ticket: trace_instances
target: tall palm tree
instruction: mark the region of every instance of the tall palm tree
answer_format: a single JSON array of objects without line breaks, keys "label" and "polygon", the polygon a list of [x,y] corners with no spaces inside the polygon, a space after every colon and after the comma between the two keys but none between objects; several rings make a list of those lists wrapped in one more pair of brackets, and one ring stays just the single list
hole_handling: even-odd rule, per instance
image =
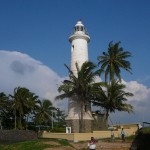
[{"label": "tall palm tree", "polygon": [[[14,95],[10,95],[11,99],[12,97],[13,102],[12,106],[14,115],[15,117],[15,130],[17,125],[18,129],[23,129],[23,123],[24,121],[25,123],[24,118],[27,114],[30,114],[32,110],[33,110],[35,106],[38,101],[38,97],[33,93],[29,91],[29,89],[21,87],[18,87],[14,89]],[[17,116],[18,118],[18,122],[16,122],[17,120]],[[27,125],[24,125],[24,129],[25,127]]]},{"label": "tall palm tree", "polygon": [[130,62],[126,60],[127,58],[131,57],[131,53],[127,51],[123,51],[125,50],[123,48],[119,46],[120,42],[118,42],[114,44],[111,41],[109,44],[108,50],[107,52],[103,52],[103,56],[99,56],[98,59],[98,65],[101,65],[100,70],[101,74],[103,71],[105,74],[105,80],[106,82],[109,76],[109,81],[113,80],[116,76],[118,78],[121,83],[121,75],[120,77],[121,68],[126,70],[127,71],[131,73],[131,66]]},{"label": "tall palm tree", "polygon": [[120,111],[124,111],[129,112],[127,113],[133,112],[133,108],[130,104],[126,103],[128,97],[133,96],[133,94],[129,92],[125,92],[126,85],[119,83],[120,82],[116,80],[112,80],[111,83],[106,83],[108,82],[103,83],[103,87],[100,91],[99,94],[96,95],[95,100],[93,103],[94,105],[99,106],[105,109],[106,111],[105,117],[106,121],[107,124],[108,120],[109,113],[114,112],[117,110]]},{"label": "tall palm tree", "polygon": [[35,115],[35,116],[34,120],[36,124],[41,125],[48,125],[48,124],[52,118],[52,114],[54,109],[55,111],[55,107],[53,107],[52,102],[50,100],[46,99],[45,99],[41,101],[40,101],[39,105],[36,110]]},{"label": "tall palm tree", "polygon": [[80,115],[81,113],[80,119],[79,132],[83,132],[83,112],[87,110],[84,109],[86,104],[90,101],[92,96],[91,97],[92,86],[93,88],[92,84],[94,84],[94,80],[95,78],[98,74],[98,72],[94,70],[96,66],[96,65],[91,62],[85,62],[81,67],[80,69],[78,65],[76,62],[77,75],[74,74],[67,65],[65,65],[67,68],[70,74],[70,79],[68,80],[64,80],[63,83],[58,89],[59,92],[63,92],[61,94],[56,97],[56,99],[72,98],[76,98],[74,99],[77,100],[80,105]]}]

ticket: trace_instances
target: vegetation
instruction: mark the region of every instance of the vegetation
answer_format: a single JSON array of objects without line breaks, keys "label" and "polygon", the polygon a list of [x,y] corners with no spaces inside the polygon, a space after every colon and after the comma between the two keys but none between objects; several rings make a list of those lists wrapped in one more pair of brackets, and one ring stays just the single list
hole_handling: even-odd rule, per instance
[{"label": "vegetation", "polygon": [[129,92],[126,92],[125,89],[125,85],[120,83],[117,83],[120,81],[112,80],[111,83],[107,83],[107,82],[101,86],[105,87],[101,89],[94,102],[93,103],[94,105],[103,107],[106,110],[105,117],[107,123],[108,119],[109,113],[114,112],[116,111],[114,110],[123,111],[132,112],[133,107],[130,104],[126,103],[127,99],[127,97],[133,96],[133,94]]},{"label": "vegetation", "polygon": [[[127,51],[123,51],[125,50],[123,48],[119,46],[120,42],[118,42],[114,44],[111,42],[110,41],[107,52],[103,52],[103,56],[99,56],[98,59],[98,65],[101,65],[99,71],[101,76],[103,72],[104,73],[105,79],[105,83],[103,84],[101,89],[93,104],[101,107],[104,108],[105,112],[106,128],[109,114],[109,112],[115,112],[115,110],[122,111],[127,111],[128,113],[133,112],[133,107],[129,104],[126,103],[128,97],[133,96],[133,94],[129,92],[126,92],[126,87],[125,85],[121,83],[121,69],[123,69],[131,73],[131,65],[127,58],[131,57],[131,53]],[[109,81],[108,79],[109,76]]]},{"label": "vegetation", "polygon": [[[66,66],[68,70],[70,75],[70,79],[68,80],[64,80],[62,85],[58,88],[58,91],[62,93],[58,96],[55,98],[58,99],[71,98],[75,100],[80,104],[81,116],[80,132],[82,132],[83,116],[84,109],[87,105],[87,101],[89,103],[93,103],[94,105],[99,106],[105,110],[105,113],[106,127],[108,118],[110,112],[115,112],[115,110],[131,112],[133,112],[133,108],[130,104],[126,103],[128,97],[133,96],[133,94],[125,90],[126,86],[125,85],[121,83],[121,69],[125,69],[127,71],[131,73],[131,67],[130,62],[126,59],[131,56],[131,53],[127,51],[124,51],[122,47],[119,46],[120,42],[118,42],[114,44],[110,42],[108,47],[108,51],[107,52],[103,52],[103,56],[99,56],[98,59],[98,66],[101,65],[99,69],[95,71],[96,67],[92,62],[84,62],[80,69],[76,63],[77,74],[74,74],[70,68]],[[103,72],[105,76],[105,82],[94,83],[96,75],[102,75]],[[109,76],[109,81],[108,79]]]},{"label": "vegetation", "polygon": [[14,115],[15,125],[15,129],[18,128],[18,129],[22,129],[26,128],[25,123],[25,118],[23,118],[29,114],[31,114],[34,109],[36,106],[38,102],[38,98],[35,94],[30,92],[29,90],[25,88],[18,87],[14,89],[14,95],[10,95],[12,102],[12,110]]},{"label": "vegetation", "polygon": [[3,145],[5,144],[0,144],[0,149],[3,150],[43,150],[47,148],[52,148],[57,147],[68,146],[72,147],[67,140],[63,140],[47,139],[38,139],[40,140],[29,141],[23,142],[19,142],[11,144],[6,145],[8,144]]},{"label": "vegetation", "polygon": [[150,148],[150,143],[149,145],[150,137],[150,127],[146,127],[144,128],[143,126],[143,128],[139,130],[135,137],[134,142],[133,140],[133,144],[136,143],[137,149],[142,150],[149,150]]},{"label": "vegetation", "polygon": [[[34,130],[39,129],[49,129],[49,131],[52,127],[52,123],[58,127],[64,127],[65,123],[64,119],[65,117],[63,111],[62,111],[57,108],[53,107],[52,103],[51,101],[47,99],[43,100],[40,100],[38,96],[37,96],[28,89],[23,87],[18,87],[14,89],[14,91],[13,95],[8,96],[2,92],[1,94],[0,92],[0,114],[1,126],[0,128],[7,129],[30,129]],[[55,114],[59,113],[59,119]]]},{"label": "vegetation", "polygon": [[108,51],[107,52],[103,52],[103,56],[98,56],[98,65],[102,65],[100,67],[100,73],[104,73],[105,75],[105,79],[106,83],[109,76],[109,81],[115,80],[115,76],[117,77],[116,79],[120,79],[118,80],[121,81],[121,68],[131,73],[131,66],[130,62],[126,60],[129,57],[131,57],[131,53],[127,51],[123,51],[125,50],[121,47],[119,47],[120,42],[118,42],[114,44],[111,42],[110,42],[108,47]]},{"label": "vegetation", "polygon": [[[134,95],[132,93],[126,92],[125,87],[121,82],[121,68],[131,73],[131,63],[126,59],[132,56],[130,52],[126,51],[120,46],[120,42],[114,43],[110,42],[108,47],[108,51],[103,53],[103,55],[98,57],[98,64],[96,65],[92,62],[84,62],[80,68],[76,62],[76,68],[77,72],[75,75],[72,71],[67,65],[65,65],[69,72],[70,79],[64,80],[62,84],[57,90],[62,93],[56,97],[56,99],[73,98],[79,104],[80,108],[80,132],[83,132],[83,116],[87,109],[91,112],[91,103],[105,110],[105,118],[107,123],[109,113],[117,111],[122,111],[133,112],[133,107],[127,103],[127,98]],[[57,129],[63,131],[62,129],[65,125],[65,116],[64,112],[59,109],[54,107],[51,101],[47,99],[41,100],[39,98],[35,93],[33,93],[28,89],[24,87],[15,87],[13,95],[7,95],[1,91],[0,96],[0,122],[4,129],[40,129],[45,127],[47,129],[53,129],[54,132]],[[95,83],[95,78],[99,76],[101,77],[104,72],[105,82],[99,82]],[[55,129],[52,127],[55,126]]]},{"label": "vegetation", "polygon": [[95,77],[99,74],[98,73],[96,70],[94,73],[94,70],[96,66],[91,62],[85,62],[80,69],[78,65],[76,62],[77,75],[76,75],[71,71],[67,65],[66,66],[70,74],[70,79],[68,80],[64,80],[63,83],[58,89],[59,92],[61,92],[63,93],[56,97],[56,99],[73,98],[80,104],[81,117],[79,129],[79,132],[83,132],[83,113],[86,112],[86,107],[85,107],[90,100],[92,100],[92,93],[94,89],[93,86]]},{"label": "vegetation", "polygon": [[35,114],[36,114],[35,117],[34,122],[35,120],[36,124],[43,125],[45,125],[49,123],[52,119],[52,111],[56,109],[52,106],[52,104],[49,100],[45,99],[42,101],[40,101],[38,106],[37,107]]}]

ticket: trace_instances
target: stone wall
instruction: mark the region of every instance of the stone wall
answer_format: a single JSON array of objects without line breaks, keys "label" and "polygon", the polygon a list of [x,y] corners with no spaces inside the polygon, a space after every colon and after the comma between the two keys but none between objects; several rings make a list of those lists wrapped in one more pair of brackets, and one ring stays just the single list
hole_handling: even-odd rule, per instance
[{"label": "stone wall", "polygon": [[8,143],[20,141],[34,140],[38,139],[37,134],[36,132],[28,130],[0,130],[0,142],[4,142]]}]

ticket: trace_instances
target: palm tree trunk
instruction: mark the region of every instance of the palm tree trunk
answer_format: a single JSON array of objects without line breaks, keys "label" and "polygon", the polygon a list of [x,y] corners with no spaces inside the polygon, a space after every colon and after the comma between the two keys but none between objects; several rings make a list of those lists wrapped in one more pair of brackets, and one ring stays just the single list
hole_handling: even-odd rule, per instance
[{"label": "palm tree trunk", "polygon": [[79,133],[82,133],[83,131],[83,102],[81,100],[81,111],[80,109],[81,113],[80,111],[81,115],[81,116],[79,120]]},{"label": "palm tree trunk", "polygon": [[19,129],[22,129],[22,118],[20,113],[19,120]]},{"label": "palm tree trunk", "polygon": [[16,108],[15,110],[15,131],[16,129]]},{"label": "palm tree trunk", "polygon": [[108,127],[108,120],[109,114],[109,110],[106,110],[106,127]]}]

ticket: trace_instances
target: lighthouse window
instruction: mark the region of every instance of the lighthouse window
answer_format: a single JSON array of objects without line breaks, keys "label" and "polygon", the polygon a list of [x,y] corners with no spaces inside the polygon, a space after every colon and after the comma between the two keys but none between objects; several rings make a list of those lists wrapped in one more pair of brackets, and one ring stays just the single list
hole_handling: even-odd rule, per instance
[{"label": "lighthouse window", "polygon": [[83,27],[81,27],[81,31],[83,31]]},{"label": "lighthouse window", "polygon": [[77,31],[79,31],[79,26],[75,27],[77,28]]},{"label": "lighthouse window", "polygon": [[74,49],[74,45],[73,44],[71,50],[73,53]]}]

